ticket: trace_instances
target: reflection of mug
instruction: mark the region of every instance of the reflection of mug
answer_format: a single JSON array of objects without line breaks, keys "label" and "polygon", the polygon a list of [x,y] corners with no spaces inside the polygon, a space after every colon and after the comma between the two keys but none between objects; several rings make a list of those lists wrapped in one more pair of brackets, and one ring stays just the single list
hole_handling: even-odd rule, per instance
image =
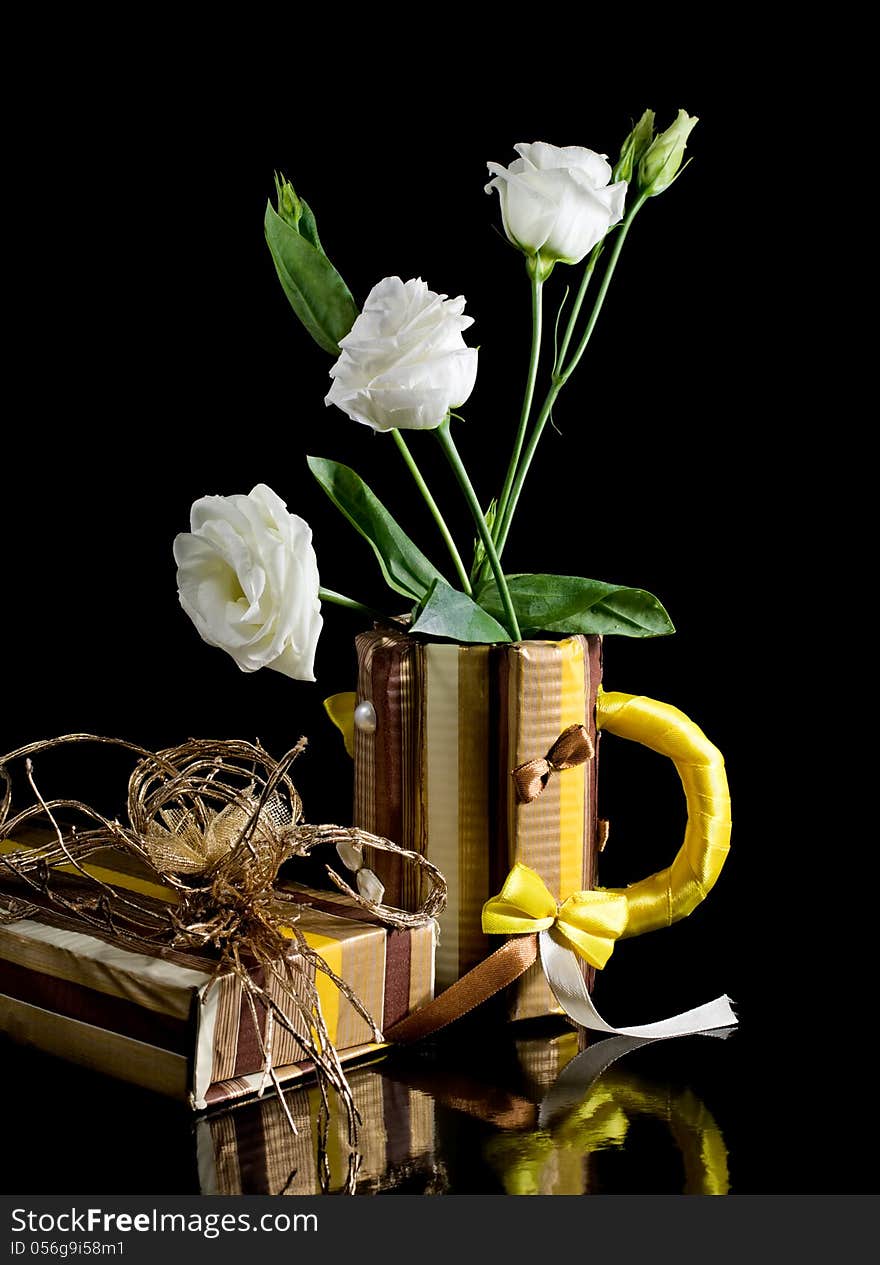
[{"label": "reflection of mug", "polygon": [[[605,834],[596,814],[599,729],[641,741],[675,760],[688,797],[690,819],[684,845],[671,866],[626,890],[629,915],[625,936],[656,928],[687,914],[712,886],[728,849],[729,802],[721,755],[679,711],[651,700],[601,692],[601,637],[585,636],[497,645],[439,643],[384,628],[357,637],[359,673],[356,702],[369,705],[354,713],[355,824],[427,856],[446,875],[450,901],[441,919],[437,963],[437,988],[447,987],[488,954],[490,942],[480,929],[483,904],[499,890],[511,866],[519,861],[537,872],[557,901],[595,885],[596,858]],[[559,1010],[537,963],[517,984],[511,1017],[524,1018]],[[375,858],[391,903],[415,908],[419,895],[395,858]]]},{"label": "reflection of mug", "polygon": [[486,1142],[484,1156],[499,1175],[507,1194],[580,1194],[596,1188],[587,1163],[589,1156],[604,1150],[625,1147],[630,1124],[635,1117],[646,1116],[665,1124],[682,1158],[684,1173],[683,1194],[720,1195],[729,1193],[727,1151],[721,1131],[706,1106],[689,1090],[673,1091],[618,1068],[605,1072],[571,1111],[548,1128],[520,1133],[500,1133]]}]

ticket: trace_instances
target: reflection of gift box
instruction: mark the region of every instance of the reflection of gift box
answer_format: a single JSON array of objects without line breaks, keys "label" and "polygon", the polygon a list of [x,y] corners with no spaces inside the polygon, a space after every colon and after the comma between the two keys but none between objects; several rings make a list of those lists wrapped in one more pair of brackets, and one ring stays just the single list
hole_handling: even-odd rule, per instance
[{"label": "reflection of gift box", "polygon": [[[497,646],[435,643],[385,630],[358,635],[358,700],[373,702],[376,728],[355,728],[355,824],[427,856],[443,873],[448,883],[448,906],[441,916],[437,966],[438,988],[446,988],[485,956],[491,946],[480,925],[481,906],[499,889],[515,860],[535,868],[557,900],[594,885],[596,847],[596,758],[550,776],[533,802],[521,803],[511,771],[546,755],[568,727],[584,725],[593,748],[596,744],[595,707],[601,672],[601,638],[584,636]],[[516,987],[512,1017],[525,1018],[559,1010],[537,963]],[[385,853],[375,863],[391,903],[416,908],[420,876]]]},{"label": "reflection of gift box", "polygon": [[[210,988],[213,960],[209,951],[182,953],[163,947],[135,949],[65,913],[5,877],[0,888],[0,908],[11,898],[36,903],[25,918],[0,923],[0,1027],[13,1038],[99,1071],[184,1100],[197,1109],[254,1092],[261,1085],[263,1057],[253,1017],[234,975],[220,976]],[[365,915],[349,898],[286,885],[302,899],[296,924],[308,943],[353,990],[380,1027],[389,1026],[431,998],[433,987],[434,930],[430,924],[413,930],[390,930]],[[329,1034],[345,1062],[376,1049],[369,1026],[327,976],[317,970],[314,979]],[[124,875],[117,853],[105,852],[92,858],[86,867],[120,891],[136,891],[141,899],[170,902],[174,893],[154,883],[126,857]],[[309,1070],[294,1036],[275,1025],[273,1063],[282,1082],[301,1077]],[[83,890],[82,879],[57,873],[52,888],[72,895]],[[265,1036],[265,1013],[257,1008],[257,1020]],[[254,973],[271,993],[276,984]],[[0,846],[6,853],[18,846],[5,841]]]},{"label": "reflection of gift box", "polygon": [[[345,1113],[332,1110],[322,1156],[316,1124],[321,1104],[319,1088],[294,1087],[285,1097],[298,1131],[294,1134],[276,1097],[243,1104],[229,1110],[205,1115],[197,1124],[199,1178],[203,1194],[316,1194],[321,1192],[321,1172],[324,1167],[326,1188],[333,1192],[344,1188],[348,1179],[350,1151]],[[360,1163],[356,1180],[358,1194],[400,1190],[415,1194],[437,1192],[440,1180],[434,1161],[434,1106],[430,1096],[385,1078],[378,1069],[362,1068],[350,1072],[349,1081],[362,1121],[358,1144]]]}]

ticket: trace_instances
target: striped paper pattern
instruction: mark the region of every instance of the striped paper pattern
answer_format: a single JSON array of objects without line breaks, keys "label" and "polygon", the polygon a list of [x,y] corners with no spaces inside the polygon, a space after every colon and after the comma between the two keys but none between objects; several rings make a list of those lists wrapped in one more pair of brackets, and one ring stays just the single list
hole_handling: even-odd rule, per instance
[{"label": "striped paper pattern", "polygon": [[[297,1088],[287,1094],[287,1102],[298,1131],[294,1135],[277,1098],[263,1099],[234,1111],[206,1115],[197,1124],[197,1153],[201,1192],[206,1195],[267,1194],[310,1195],[322,1193],[315,1124],[320,1108],[319,1089]],[[362,1160],[356,1184],[359,1193],[376,1193],[393,1188],[402,1179],[411,1187],[413,1171],[421,1167],[430,1172],[434,1146],[434,1105],[428,1095],[389,1080],[374,1070],[360,1069],[348,1076],[354,1100],[362,1119],[358,1148]],[[349,1149],[345,1113],[332,1111],[325,1145],[330,1192],[343,1189],[348,1173]]]},{"label": "striped paper pattern", "polygon": [[[378,716],[374,735],[355,730],[355,824],[424,854],[443,871],[449,885],[449,902],[441,918],[437,962],[437,988],[447,987],[485,956],[491,946],[479,927],[482,905],[499,889],[512,864],[518,860],[535,868],[559,899],[593,885],[596,844],[596,760],[551,778],[544,793],[529,805],[518,804],[510,772],[516,765],[545,754],[565,727],[585,723],[596,746],[595,703],[601,672],[601,638],[577,636],[556,642],[529,641],[510,646],[466,645],[423,642],[399,633],[379,630],[358,636],[358,701],[371,700]],[[516,988],[511,1017],[522,1018],[559,1011],[537,964]],[[375,861],[391,902],[414,908],[420,895],[399,862],[382,854]]]},{"label": "striped paper pattern", "polygon": [[[195,1109],[255,1092],[262,1080],[260,1038],[265,1036],[266,1014],[258,1007],[259,1035],[237,979],[222,976],[211,986],[213,961],[209,953],[182,953],[158,947],[138,951],[47,906],[27,918],[0,925],[0,1028],[22,1042],[173,1097],[189,1099]],[[350,985],[380,1026],[390,1026],[433,996],[434,927],[389,931],[377,921],[350,916],[357,906],[346,898],[287,885],[302,900],[297,924],[309,945]],[[330,1036],[340,1052],[356,1058],[375,1048],[369,1026],[327,976],[318,971],[315,983]],[[309,1070],[294,1036],[275,1025],[273,1059],[284,1079],[294,1079]],[[111,854],[98,865],[119,887],[142,888],[143,879],[106,868],[114,863]],[[56,883],[76,891],[79,880],[59,874]],[[257,970],[257,981],[271,989],[278,985]],[[16,894],[11,881],[0,890]],[[0,842],[3,852],[17,846]]]}]

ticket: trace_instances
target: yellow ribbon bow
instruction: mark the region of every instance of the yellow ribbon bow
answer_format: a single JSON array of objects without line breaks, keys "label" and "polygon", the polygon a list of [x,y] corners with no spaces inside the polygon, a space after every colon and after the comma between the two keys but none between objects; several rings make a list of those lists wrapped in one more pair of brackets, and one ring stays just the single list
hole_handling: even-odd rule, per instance
[{"label": "yellow ribbon bow", "polygon": [[559,906],[539,875],[527,865],[517,862],[510,872],[500,893],[485,903],[482,913],[482,930],[488,934],[533,934],[552,927],[569,942],[571,947],[590,964],[599,968],[604,967],[613,950],[614,942],[625,930],[628,913],[627,899],[623,894],[599,889],[575,892]]},{"label": "yellow ribbon bow", "polygon": [[530,803],[543,792],[551,774],[561,772],[578,766],[593,758],[594,754],[593,744],[585,725],[573,724],[565,729],[555,741],[545,757],[529,760],[513,769],[512,773],[519,801],[523,803]]}]

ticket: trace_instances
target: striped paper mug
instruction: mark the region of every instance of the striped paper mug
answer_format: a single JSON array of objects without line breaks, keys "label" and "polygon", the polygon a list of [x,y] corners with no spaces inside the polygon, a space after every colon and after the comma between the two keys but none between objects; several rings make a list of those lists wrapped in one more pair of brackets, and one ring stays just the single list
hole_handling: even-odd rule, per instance
[{"label": "striped paper mug", "polygon": [[[356,713],[354,740],[355,772],[354,824],[423,854],[442,870],[449,884],[449,902],[441,918],[437,963],[437,989],[447,987],[483,958],[492,947],[481,929],[481,907],[501,886],[514,861],[535,868],[552,891],[565,894],[594,886],[597,848],[596,790],[598,761],[594,757],[543,781],[539,794],[525,803],[511,772],[523,764],[545,757],[568,726],[584,726],[595,748],[595,708],[601,673],[601,637],[590,636],[497,645],[434,643],[385,628],[358,635],[358,703],[373,705]],[[537,963],[516,987],[510,1016],[523,1019],[560,1010]],[[384,852],[374,859],[392,904],[415,908],[419,904],[418,875]]]}]

